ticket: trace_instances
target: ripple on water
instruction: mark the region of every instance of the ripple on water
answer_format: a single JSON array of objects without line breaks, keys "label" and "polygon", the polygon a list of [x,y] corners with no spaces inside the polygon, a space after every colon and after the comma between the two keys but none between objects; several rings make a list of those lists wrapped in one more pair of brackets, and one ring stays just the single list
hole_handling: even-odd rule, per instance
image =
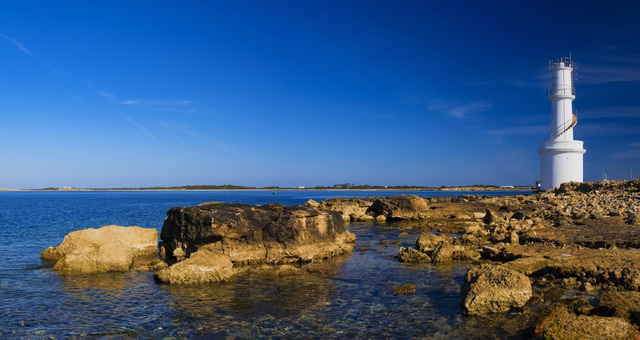
[{"label": "ripple on water", "polygon": [[[55,204],[36,206],[40,211],[34,216],[29,215],[26,208],[9,220],[12,211],[9,204],[0,205],[3,231],[11,234],[15,242],[0,241],[0,256],[7,260],[0,274],[0,338],[71,338],[85,336],[103,338],[271,338],[275,337],[360,338],[464,337],[484,323],[460,316],[460,287],[468,265],[403,264],[394,259],[400,246],[414,246],[420,230],[399,230],[391,225],[353,224],[349,227],[357,236],[356,252],[320,264],[316,274],[310,274],[276,278],[253,273],[242,275],[228,283],[194,286],[169,286],[156,283],[152,273],[129,273],[82,276],[63,276],[40,264],[39,251],[50,245],[59,244],[68,229],[78,229],[78,220],[102,224],[104,197],[99,195],[53,196],[68,199],[65,211]],[[133,207],[162,212],[157,217],[161,226],[164,202],[153,203],[158,196],[150,195],[154,200]],[[414,284],[417,292],[407,295],[393,294],[396,286]],[[121,202],[107,208],[117,212],[129,206],[129,195],[116,196]],[[80,207],[93,197],[98,198],[89,217]],[[132,221],[143,214],[128,211],[120,224],[131,225],[125,216],[131,215]],[[491,330],[500,326],[491,326],[484,334],[496,334]],[[52,216],[51,222],[41,216]],[[357,251],[361,247],[367,251]]]}]

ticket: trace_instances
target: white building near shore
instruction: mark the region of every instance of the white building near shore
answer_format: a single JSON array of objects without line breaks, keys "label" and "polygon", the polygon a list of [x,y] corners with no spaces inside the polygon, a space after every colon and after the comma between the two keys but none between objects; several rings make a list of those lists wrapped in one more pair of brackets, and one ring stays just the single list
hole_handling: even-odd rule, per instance
[{"label": "white building near shore", "polygon": [[549,69],[552,75],[552,85],[548,87],[548,98],[551,102],[551,117],[550,132],[545,140],[541,142],[541,146],[538,152],[541,156],[540,171],[540,190],[547,190],[559,187],[563,183],[572,181],[577,182],[583,182],[583,155],[586,151],[583,147],[583,141],[573,140],[573,129],[577,123],[577,116],[572,111],[572,103],[575,98],[575,89],[573,85],[573,74],[574,64],[570,56],[552,59],[549,63]]}]

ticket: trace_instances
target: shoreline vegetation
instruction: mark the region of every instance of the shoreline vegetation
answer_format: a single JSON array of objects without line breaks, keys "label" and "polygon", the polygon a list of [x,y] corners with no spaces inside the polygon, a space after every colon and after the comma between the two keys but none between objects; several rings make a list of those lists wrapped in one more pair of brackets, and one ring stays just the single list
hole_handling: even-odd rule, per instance
[{"label": "shoreline vegetation", "polygon": [[187,191],[191,190],[195,191],[210,190],[314,190],[391,190],[414,191],[534,191],[537,189],[533,186],[511,186],[479,185],[477,184],[465,186],[442,186],[438,187],[405,185],[395,186],[367,185],[343,184],[337,184],[332,186],[296,187],[282,187],[276,186],[258,187],[254,187],[234,185],[226,184],[228,185],[198,185],[142,187],[93,188],[57,187],[49,187],[34,189],[26,189],[0,188],[0,191]]}]

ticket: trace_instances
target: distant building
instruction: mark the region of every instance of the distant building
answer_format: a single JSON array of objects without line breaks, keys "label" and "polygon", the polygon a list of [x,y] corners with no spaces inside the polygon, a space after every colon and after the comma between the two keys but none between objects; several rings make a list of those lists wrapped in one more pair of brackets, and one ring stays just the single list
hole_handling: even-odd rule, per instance
[{"label": "distant building", "polygon": [[541,156],[540,171],[540,190],[547,190],[555,188],[566,182],[583,182],[583,155],[586,151],[583,147],[583,141],[573,140],[573,129],[577,123],[577,115],[572,112],[572,102],[575,98],[575,89],[573,85],[573,73],[574,65],[570,56],[553,59],[549,62],[549,69],[552,74],[552,85],[548,87],[548,98],[551,102],[551,119],[550,132],[546,139],[541,142],[541,146],[538,152]]}]

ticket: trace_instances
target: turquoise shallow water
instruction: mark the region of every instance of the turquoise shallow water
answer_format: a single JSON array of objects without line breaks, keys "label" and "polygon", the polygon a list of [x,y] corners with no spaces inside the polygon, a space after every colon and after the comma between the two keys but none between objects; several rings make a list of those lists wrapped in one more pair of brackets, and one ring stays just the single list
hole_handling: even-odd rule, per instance
[{"label": "turquoise shallow water", "polygon": [[[354,253],[330,261],[319,274],[276,278],[254,274],[241,275],[231,282],[222,284],[184,287],[161,285],[154,281],[152,273],[125,273],[84,276],[61,276],[40,262],[39,252],[49,246],[58,245],[67,233],[76,230],[112,224],[129,225],[160,229],[167,210],[175,206],[186,206],[211,201],[263,204],[267,203],[302,204],[309,199],[320,200],[332,197],[359,196],[388,196],[407,192],[379,191],[280,191],[274,196],[270,191],[174,191],[144,192],[0,192],[0,256],[3,262],[0,268],[0,338],[116,338],[179,339],[238,338],[464,338],[479,336],[500,336],[500,328],[460,316],[460,286],[469,264],[441,265],[406,265],[395,260],[399,245],[381,245],[380,241],[400,241],[404,247],[414,245],[420,230],[407,230],[409,235],[399,236],[400,231],[391,225],[375,224],[351,224],[348,228],[358,236]],[[408,283],[416,284],[417,292],[411,295],[394,295],[394,287]],[[423,196],[464,194],[460,192],[409,192]]]}]

